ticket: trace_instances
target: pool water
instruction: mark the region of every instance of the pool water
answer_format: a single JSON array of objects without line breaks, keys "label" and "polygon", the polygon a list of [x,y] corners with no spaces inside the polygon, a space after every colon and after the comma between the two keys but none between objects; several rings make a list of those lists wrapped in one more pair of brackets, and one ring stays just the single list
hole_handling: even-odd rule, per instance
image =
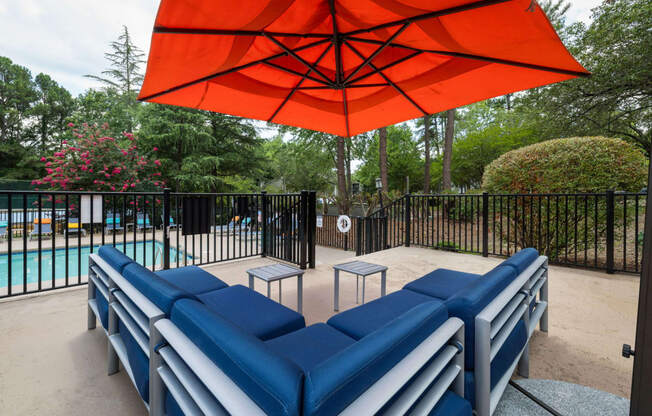
[{"label": "pool water", "polygon": [[[55,279],[65,278],[66,253],[64,248],[57,248],[53,254],[51,249],[42,249],[41,254],[41,281],[52,281],[53,265]],[[71,282],[76,281],[78,276],[88,275],[88,258],[91,251],[91,246],[81,246],[80,248],[70,247],[68,251],[68,276]],[[135,261],[142,265],[151,266],[154,262],[152,250],[152,240],[133,243],[120,244],[116,243],[116,249],[126,253],[130,258],[134,259],[134,243],[136,251]],[[11,286],[23,284],[23,251],[14,251],[11,256],[12,278]],[[26,254],[27,272],[27,283],[38,283],[38,250],[28,250]],[[0,288],[8,286],[8,253],[0,254]],[[155,241],[156,265],[162,264],[163,243]],[[170,262],[176,261],[178,254],[182,260],[184,253],[170,247]],[[101,245],[95,245],[93,251],[97,252]],[[81,258],[81,269],[78,269],[78,262]],[[192,260],[192,256],[187,255],[188,260]]]}]

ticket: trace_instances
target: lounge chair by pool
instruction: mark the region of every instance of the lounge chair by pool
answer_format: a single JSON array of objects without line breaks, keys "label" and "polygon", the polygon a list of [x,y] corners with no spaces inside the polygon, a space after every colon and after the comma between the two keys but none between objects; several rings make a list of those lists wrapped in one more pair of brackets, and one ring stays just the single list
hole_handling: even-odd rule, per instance
[{"label": "lounge chair by pool", "polygon": [[51,226],[51,218],[44,218],[40,220],[37,217],[34,221],[34,228],[30,234],[30,239],[38,238],[39,234],[39,228],[40,230],[40,234],[43,238],[43,236],[52,235],[53,232]]}]

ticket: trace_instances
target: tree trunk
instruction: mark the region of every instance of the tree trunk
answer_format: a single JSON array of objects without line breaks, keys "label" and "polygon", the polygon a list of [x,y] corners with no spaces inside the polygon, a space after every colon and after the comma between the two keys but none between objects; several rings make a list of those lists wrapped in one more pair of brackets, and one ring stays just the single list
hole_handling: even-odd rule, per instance
[{"label": "tree trunk", "polygon": [[352,183],[351,160],[351,139],[347,139],[345,143],[346,147],[346,187],[348,193],[352,193]]},{"label": "tree trunk", "polygon": [[383,189],[384,192],[389,192],[388,186],[387,167],[387,131],[386,127],[378,129],[379,139],[379,164],[380,176]]},{"label": "tree trunk", "polygon": [[349,203],[348,202],[348,193],[346,187],[345,158],[345,137],[337,137],[337,158],[336,163],[338,184],[338,196],[339,214],[348,214]]},{"label": "tree trunk", "polygon": [[456,109],[447,110],[447,118],[445,135],[444,140],[443,169],[442,167],[442,187],[445,192],[451,190],[451,170],[452,148],[454,133],[454,126]]},{"label": "tree trunk", "polygon": [[424,193],[427,194],[430,192],[430,167],[431,163],[430,146],[431,139],[430,136],[430,115],[426,115],[423,119],[424,119],[424,152],[425,156],[424,177]]}]

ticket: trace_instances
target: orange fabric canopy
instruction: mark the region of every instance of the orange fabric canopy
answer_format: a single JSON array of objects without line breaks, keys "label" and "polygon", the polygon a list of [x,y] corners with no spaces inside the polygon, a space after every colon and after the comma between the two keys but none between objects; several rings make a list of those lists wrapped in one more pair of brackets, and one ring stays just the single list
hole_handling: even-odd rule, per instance
[{"label": "orange fabric canopy", "polygon": [[348,136],[512,92],[553,83],[589,74],[565,48],[544,13],[534,0],[222,0],[162,0],[155,24],[145,79],[139,96],[141,100],[208,110]]}]

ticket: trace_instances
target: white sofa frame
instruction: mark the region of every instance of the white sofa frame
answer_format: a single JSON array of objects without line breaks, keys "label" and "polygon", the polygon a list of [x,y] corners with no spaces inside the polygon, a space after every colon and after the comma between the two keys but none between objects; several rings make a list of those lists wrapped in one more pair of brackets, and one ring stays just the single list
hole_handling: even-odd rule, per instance
[{"label": "white sofa frame", "polygon": [[[459,318],[450,318],[339,414],[346,415],[371,415],[377,412],[423,368],[424,369],[385,413],[392,415],[403,415],[414,405],[411,414],[426,415],[433,409],[447,389],[451,387],[460,397],[464,397],[464,324]],[[156,366],[157,374],[150,380],[156,400],[151,402],[152,415],[163,415],[165,390],[169,391],[186,415],[224,415],[229,414],[264,415],[263,410],[218,367],[169,319],[161,319],[154,324],[153,342],[162,346],[151,358],[150,363]],[[442,352],[433,360],[434,354],[442,348]]]},{"label": "white sofa frame", "polygon": [[[548,332],[548,257],[540,256],[531,264],[489,304],[475,317],[475,364],[474,368],[475,384],[475,410],[478,416],[488,416],[492,415],[514,371],[518,365],[519,374],[524,377],[529,377],[529,341],[538,323],[542,332]],[[524,347],[493,389],[491,389],[491,363],[506,340],[520,320],[524,320],[527,331],[527,341]],[[530,314],[530,304],[533,300],[536,306]]]}]

